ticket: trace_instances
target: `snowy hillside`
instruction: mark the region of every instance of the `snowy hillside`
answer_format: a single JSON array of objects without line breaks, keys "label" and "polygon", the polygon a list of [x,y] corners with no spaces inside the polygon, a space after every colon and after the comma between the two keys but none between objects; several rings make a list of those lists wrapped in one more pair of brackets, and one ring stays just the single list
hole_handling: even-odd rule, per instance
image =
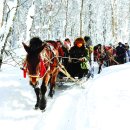
[{"label": "snowy hillside", "polygon": [[78,86],[62,87],[57,89],[53,99],[48,99],[48,104],[45,112],[41,112],[40,110],[35,110],[33,109],[35,102],[35,95],[32,87],[28,83],[28,79],[23,79],[22,73],[20,69],[5,66],[0,73],[0,129],[3,130],[10,130],[8,129],[15,130],[129,130],[130,128],[129,122],[130,118],[130,89],[129,85],[130,63],[127,64],[109,67],[110,68],[104,68],[100,75],[95,75],[94,79],[90,79],[88,82],[84,83],[84,89]]}]

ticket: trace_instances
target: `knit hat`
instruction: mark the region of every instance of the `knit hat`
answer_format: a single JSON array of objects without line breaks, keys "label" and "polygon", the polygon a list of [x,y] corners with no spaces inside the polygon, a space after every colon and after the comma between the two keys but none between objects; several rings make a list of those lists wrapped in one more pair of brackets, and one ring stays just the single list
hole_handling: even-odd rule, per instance
[{"label": "knit hat", "polygon": [[88,36],[85,36],[84,39],[86,42],[92,39]]}]

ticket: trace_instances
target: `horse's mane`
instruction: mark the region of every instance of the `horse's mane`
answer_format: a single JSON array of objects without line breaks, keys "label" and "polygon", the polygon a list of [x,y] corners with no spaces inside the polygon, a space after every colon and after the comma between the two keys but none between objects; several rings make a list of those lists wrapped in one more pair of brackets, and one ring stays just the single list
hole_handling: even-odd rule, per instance
[{"label": "horse's mane", "polygon": [[53,40],[47,40],[44,42],[50,43],[55,49],[57,46],[57,42]]},{"label": "horse's mane", "polygon": [[30,41],[29,45],[31,50],[33,51],[42,46],[43,42],[42,41],[39,37],[33,37]]},{"label": "horse's mane", "polygon": [[45,42],[51,43],[52,44],[53,44],[57,43],[53,40],[46,40]]}]

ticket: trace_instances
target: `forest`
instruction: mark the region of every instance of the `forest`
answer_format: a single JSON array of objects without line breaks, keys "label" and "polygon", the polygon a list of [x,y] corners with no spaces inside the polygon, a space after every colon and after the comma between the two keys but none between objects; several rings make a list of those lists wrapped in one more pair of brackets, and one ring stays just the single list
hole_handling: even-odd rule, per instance
[{"label": "forest", "polygon": [[50,39],[54,39],[52,40],[58,39],[62,40],[68,37],[73,41],[76,37],[82,36],[86,36],[86,35],[90,36],[94,45],[99,44],[107,45],[108,44],[112,44],[116,45],[118,42],[129,43],[130,37],[130,30],[129,32],[130,24],[130,1],[128,0],[69,0],[1,0],[0,3],[0,68],[3,63],[8,64],[15,60],[15,65],[19,65],[20,61],[21,61],[23,56],[25,55],[22,49],[22,42],[28,42],[31,38],[36,36],[41,38],[43,40]]}]

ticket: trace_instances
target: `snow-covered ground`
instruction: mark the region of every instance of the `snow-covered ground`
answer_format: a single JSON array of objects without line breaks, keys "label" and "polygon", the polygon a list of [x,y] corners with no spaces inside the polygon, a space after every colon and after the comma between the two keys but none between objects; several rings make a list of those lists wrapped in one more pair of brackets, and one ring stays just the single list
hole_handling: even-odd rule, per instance
[{"label": "snow-covered ground", "polygon": [[118,65],[109,67],[102,70],[101,74],[96,74],[93,79],[90,80],[83,84],[83,89],[78,85],[67,87],[61,87],[57,89],[53,99],[48,98],[48,102],[47,107],[45,112],[41,112],[40,110],[35,110],[33,109],[35,102],[35,94],[32,87],[29,85],[28,80],[23,78],[22,72],[19,68],[15,68],[10,66],[3,66],[2,70],[0,73],[0,129],[3,130],[130,130],[130,85],[129,87],[130,81],[130,63],[127,63],[123,65]]}]

